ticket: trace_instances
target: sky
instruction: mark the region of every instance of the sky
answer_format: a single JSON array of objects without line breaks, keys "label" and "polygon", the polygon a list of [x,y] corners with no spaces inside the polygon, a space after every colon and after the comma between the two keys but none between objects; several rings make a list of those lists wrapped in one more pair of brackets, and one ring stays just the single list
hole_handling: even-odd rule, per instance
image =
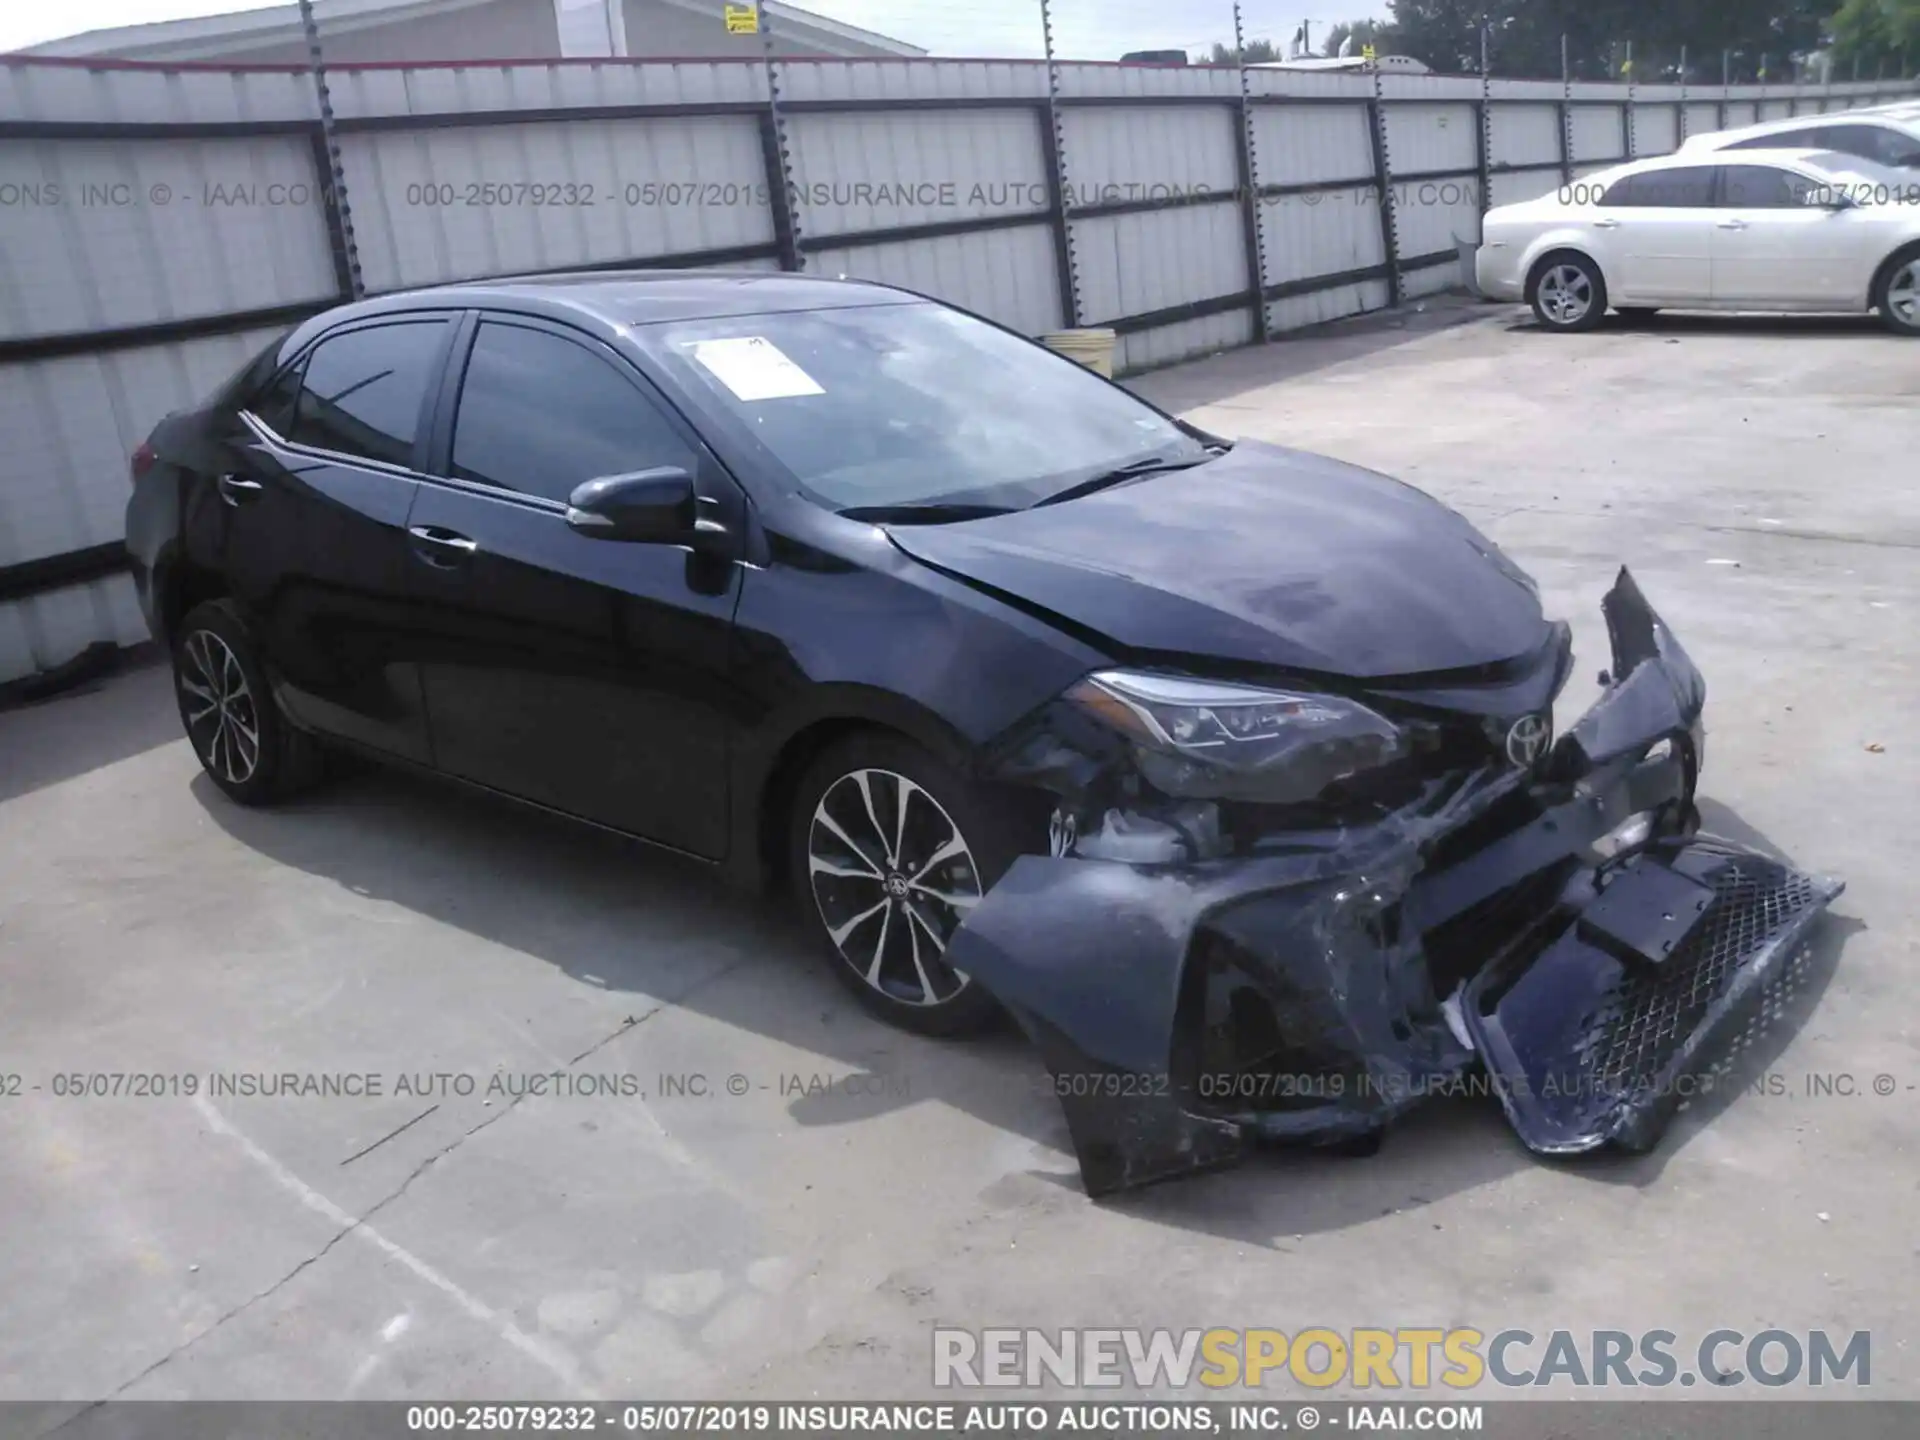
[{"label": "sky", "polygon": [[[1039,0],[796,0],[804,8],[948,55],[1039,56],[1043,51]],[[1199,53],[1233,38],[1232,0],[1054,0],[1055,34],[1059,54],[1080,58],[1111,59],[1132,49],[1170,48]],[[261,8],[245,0],[67,0],[52,6],[25,0],[0,0],[0,52],[91,30]],[[1387,14],[1387,0],[1242,0],[1246,35],[1284,43],[1306,19],[1315,49],[1334,22]]]}]

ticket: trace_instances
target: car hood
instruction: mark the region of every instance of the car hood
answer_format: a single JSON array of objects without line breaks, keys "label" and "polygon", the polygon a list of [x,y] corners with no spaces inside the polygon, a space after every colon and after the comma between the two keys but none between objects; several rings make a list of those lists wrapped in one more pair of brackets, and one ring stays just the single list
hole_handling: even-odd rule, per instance
[{"label": "car hood", "polygon": [[1053,506],[949,525],[894,527],[892,542],[917,560],[1101,635],[1127,650],[1190,654],[1363,679],[1412,676],[1491,665],[1536,653],[1552,634],[1530,580],[1466,520],[1424,493],[1391,478],[1320,456],[1243,440],[1231,452],[1193,469],[1148,477]]}]

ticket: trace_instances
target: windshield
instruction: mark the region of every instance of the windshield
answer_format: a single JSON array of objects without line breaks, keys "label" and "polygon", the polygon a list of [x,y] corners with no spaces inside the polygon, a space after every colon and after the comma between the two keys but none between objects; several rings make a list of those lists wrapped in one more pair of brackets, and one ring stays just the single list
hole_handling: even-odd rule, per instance
[{"label": "windshield", "polygon": [[1077,364],[985,323],[930,302],[711,319],[650,327],[645,338],[682,381],[747,431],[813,500],[837,511],[877,512],[948,506],[947,518],[1029,506],[1122,466],[1189,463],[1206,458],[1202,445],[1162,415]]}]

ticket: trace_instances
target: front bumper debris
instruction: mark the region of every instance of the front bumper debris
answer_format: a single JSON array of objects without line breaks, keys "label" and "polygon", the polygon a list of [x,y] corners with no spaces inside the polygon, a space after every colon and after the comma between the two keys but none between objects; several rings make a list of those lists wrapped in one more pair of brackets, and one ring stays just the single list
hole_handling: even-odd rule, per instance
[{"label": "front bumper debris", "polygon": [[1693,831],[1705,683],[1624,570],[1603,603],[1613,649],[1612,681],[1597,702],[1532,770],[1496,765],[1434,778],[1412,802],[1374,822],[1273,836],[1253,852],[1166,864],[1065,855],[1021,857],[953,935],[946,958],[992,991],[1032,1037],[1053,1076],[1089,1194],[1098,1195],[1235,1162],[1253,1138],[1366,1143],[1402,1112],[1482,1066],[1523,1143],[1544,1154],[1655,1144],[1685,1086],[1746,1020],[1840,883]]}]

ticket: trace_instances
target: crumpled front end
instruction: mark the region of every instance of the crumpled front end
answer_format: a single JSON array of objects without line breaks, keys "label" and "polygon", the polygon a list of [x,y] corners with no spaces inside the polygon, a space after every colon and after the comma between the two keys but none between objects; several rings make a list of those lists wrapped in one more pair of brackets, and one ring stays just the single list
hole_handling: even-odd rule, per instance
[{"label": "crumpled front end", "polygon": [[1252,1138],[1366,1144],[1404,1110],[1484,1065],[1521,1140],[1543,1154],[1655,1144],[1672,1113],[1681,1085],[1744,1020],[1839,884],[1696,831],[1703,679],[1624,571],[1603,602],[1615,661],[1603,696],[1557,744],[1530,765],[1500,757],[1451,767],[1440,754],[1387,807],[1298,812],[1305,824],[1258,835],[1222,821],[1219,807],[1184,803],[1110,805],[1115,764],[1069,727],[1042,726],[1004,758],[1003,774],[1042,781],[1062,796],[1053,856],[1020,858],[953,936],[946,958],[992,991],[1034,1039],[1055,1081],[1089,1193],[1099,1195],[1236,1161]]}]

